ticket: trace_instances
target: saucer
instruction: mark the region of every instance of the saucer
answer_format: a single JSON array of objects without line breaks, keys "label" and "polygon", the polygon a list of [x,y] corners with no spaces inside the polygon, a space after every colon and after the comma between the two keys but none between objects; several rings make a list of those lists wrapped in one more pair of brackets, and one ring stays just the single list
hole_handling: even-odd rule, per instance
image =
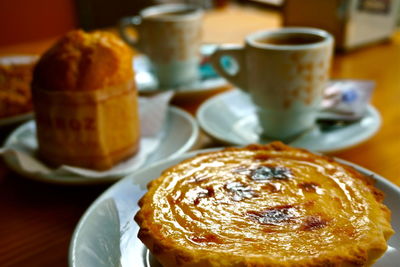
[{"label": "saucer", "polygon": [[175,93],[175,97],[190,97],[193,95],[198,95],[202,93],[208,93],[224,89],[230,87],[229,83],[215,72],[208,59],[209,57],[218,46],[215,44],[203,44],[200,49],[201,55],[202,56],[201,61],[198,67],[200,76],[199,80],[194,82],[193,83],[172,88],[159,88],[157,80],[153,72],[149,58],[145,55],[142,54],[135,56],[133,64],[135,72],[135,80],[140,94],[143,95],[152,94],[167,90],[173,90]]},{"label": "saucer", "polygon": [[[211,98],[202,104],[197,113],[197,118],[200,125],[209,135],[226,144],[233,145],[245,145],[253,143],[267,143],[273,140],[267,140],[260,137],[261,129],[256,114],[256,110],[254,105],[251,100],[249,95],[237,89],[223,93]],[[381,121],[379,113],[374,107],[369,105],[364,116],[359,120],[329,127],[325,124],[317,123],[316,127],[313,128],[292,140],[289,144],[293,146],[326,153],[342,150],[356,145],[368,139],[374,135],[380,127]]]},{"label": "saucer", "polygon": [[[133,219],[139,208],[138,201],[147,191],[146,185],[160,175],[162,171],[184,160],[209,150],[203,150],[186,153],[175,158],[164,160],[131,175],[116,183],[101,195],[88,209],[82,217],[77,225],[71,240],[69,251],[69,267],[85,267],[89,266],[104,267],[126,267],[130,266],[141,267],[160,267],[137,236],[139,228]],[[378,267],[396,267],[400,259],[400,212],[398,208],[398,200],[400,196],[400,191],[399,187],[373,172],[351,163],[341,160],[337,160],[343,164],[350,165],[363,174],[376,180],[376,186],[386,194],[384,202],[392,212],[392,226],[396,233],[388,242],[389,247],[385,254],[373,266]]]},{"label": "saucer", "polygon": [[[199,133],[198,125],[194,118],[187,112],[174,107],[168,107],[166,120],[156,138],[152,141],[147,140],[146,144],[150,146],[154,146],[152,150],[147,153],[140,158],[140,164],[135,165],[135,156],[120,163],[108,171],[100,172],[101,176],[97,177],[79,175],[80,172],[71,173],[63,171],[59,169],[51,169],[38,159],[36,155],[37,148],[36,133],[36,126],[34,121],[27,122],[14,130],[6,140],[2,149],[4,162],[14,171],[22,176],[35,180],[43,182],[68,185],[97,184],[114,182],[131,173],[147,166],[159,160],[177,156],[191,149],[197,140]],[[14,151],[19,151],[22,155],[16,157]],[[43,171],[42,164],[49,171]],[[21,163],[17,158],[25,160]],[[83,173],[89,173],[90,169]],[[142,142],[147,138],[142,138]]]}]

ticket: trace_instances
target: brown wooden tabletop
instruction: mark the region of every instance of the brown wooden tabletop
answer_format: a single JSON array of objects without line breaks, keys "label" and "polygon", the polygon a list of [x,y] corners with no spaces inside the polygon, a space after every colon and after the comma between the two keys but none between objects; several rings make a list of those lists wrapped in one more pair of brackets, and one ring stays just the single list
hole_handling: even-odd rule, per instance
[{"label": "brown wooden tabletop", "polygon": [[[109,186],[59,186],[35,182],[19,176],[8,169],[2,162],[0,168],[0,266],[68,266],[68,249],[72,233],[79,219],[92,202]],[[375,80],[377,85],[373,95],[372,103],[379,111],[382,117],[382,127],[375,136],[361,144],[333,155],[343,159],[353,162],[373,171],[400,185],[400,120],[400,32],[390,42],[370,46],[349,53],[336,55],[333,66],[332,78],[351,78]],[[227,43],[240,43],[247,34],[260,29],[275,28],[280,26],[280,14],[276,11],[270,11],[252,7],[229,6],[223,9],[210,11],[206,15],[204,25],[204,42]],[[55,39],[49,39],[0,48],[0,54],[41,53],[49,47]],[[203,133],[195,148],[219,145]],[[193,113],[199,104],[186,104],[184,107]],[[4,138],[11,129],[0,129],[0,138]]]}]

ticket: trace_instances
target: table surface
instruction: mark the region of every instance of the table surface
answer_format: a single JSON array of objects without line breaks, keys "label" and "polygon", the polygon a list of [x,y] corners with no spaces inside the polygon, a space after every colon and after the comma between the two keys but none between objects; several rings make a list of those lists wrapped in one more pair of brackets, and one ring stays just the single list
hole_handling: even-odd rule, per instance
[{"label": "table surface", "polygon": [[[1,213],[0,228],[0,266],[67,266],[68,249],[72,233],[79,219],[92,202],[105,190],[108,186],[74,187],[59,186],[35,182],[21,177],[7,169],[4,164],[0,162],[0,209]],[[382,127],[376,135],[367,141],[353,148],[334,154],[334,156],[353,162],[373,171],[400,185],[400,125],[400,34],[396,33],[389,42],[374,45],[344,54],[337,54],[334,59],[332,73],[332,78],[351,78],[375,80],[377,85],[373,95],[372,103],[380,112],[383,120]],[[222,9],[209,11],[205,17],[203,42],[226,43],[241,43],[245,35],[256,30],[279,27],[281,20],[278,12],[248,6],[244,7],[230,5]],[[54,38],[6,47],[0,47],[0,54],[42,53],[54,42]],[[203,134],[197,147],[218,145],[211,138]],[[196,110],[196,105],[184,107],[192,112]]]}]

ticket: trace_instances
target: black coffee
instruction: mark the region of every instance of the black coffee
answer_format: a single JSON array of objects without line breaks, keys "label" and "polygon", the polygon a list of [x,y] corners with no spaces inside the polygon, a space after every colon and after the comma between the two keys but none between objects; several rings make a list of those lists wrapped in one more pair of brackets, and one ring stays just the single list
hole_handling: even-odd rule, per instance
[{"label": "black coffee", "polygon": [[257,43],[265,44],[280,45],[303,45],[316,43],[320,42],[324,40],[324,37],[317,35],[312,34],[296,33],[282,33],[280,34],[270,35],[270,36],[256,40]]}]

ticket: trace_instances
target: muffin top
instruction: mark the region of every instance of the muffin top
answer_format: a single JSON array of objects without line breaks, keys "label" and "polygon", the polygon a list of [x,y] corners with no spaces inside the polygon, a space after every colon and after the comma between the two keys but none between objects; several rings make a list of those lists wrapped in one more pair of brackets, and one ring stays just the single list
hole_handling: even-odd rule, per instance
[{"label": "muffin top", "polygon": [[113,34],[108,32],[98,31],[87,33],[81,30],[75,30],[68,33],[57,42],[42,56],[35,68],[33,78],[33,87],[37,87],[44,90],[59,91],[69,90],[70,91],[78,91],[95,90],[119,85],[128,82],[133,79],[132,58],[132,50],[121,40]]}]

